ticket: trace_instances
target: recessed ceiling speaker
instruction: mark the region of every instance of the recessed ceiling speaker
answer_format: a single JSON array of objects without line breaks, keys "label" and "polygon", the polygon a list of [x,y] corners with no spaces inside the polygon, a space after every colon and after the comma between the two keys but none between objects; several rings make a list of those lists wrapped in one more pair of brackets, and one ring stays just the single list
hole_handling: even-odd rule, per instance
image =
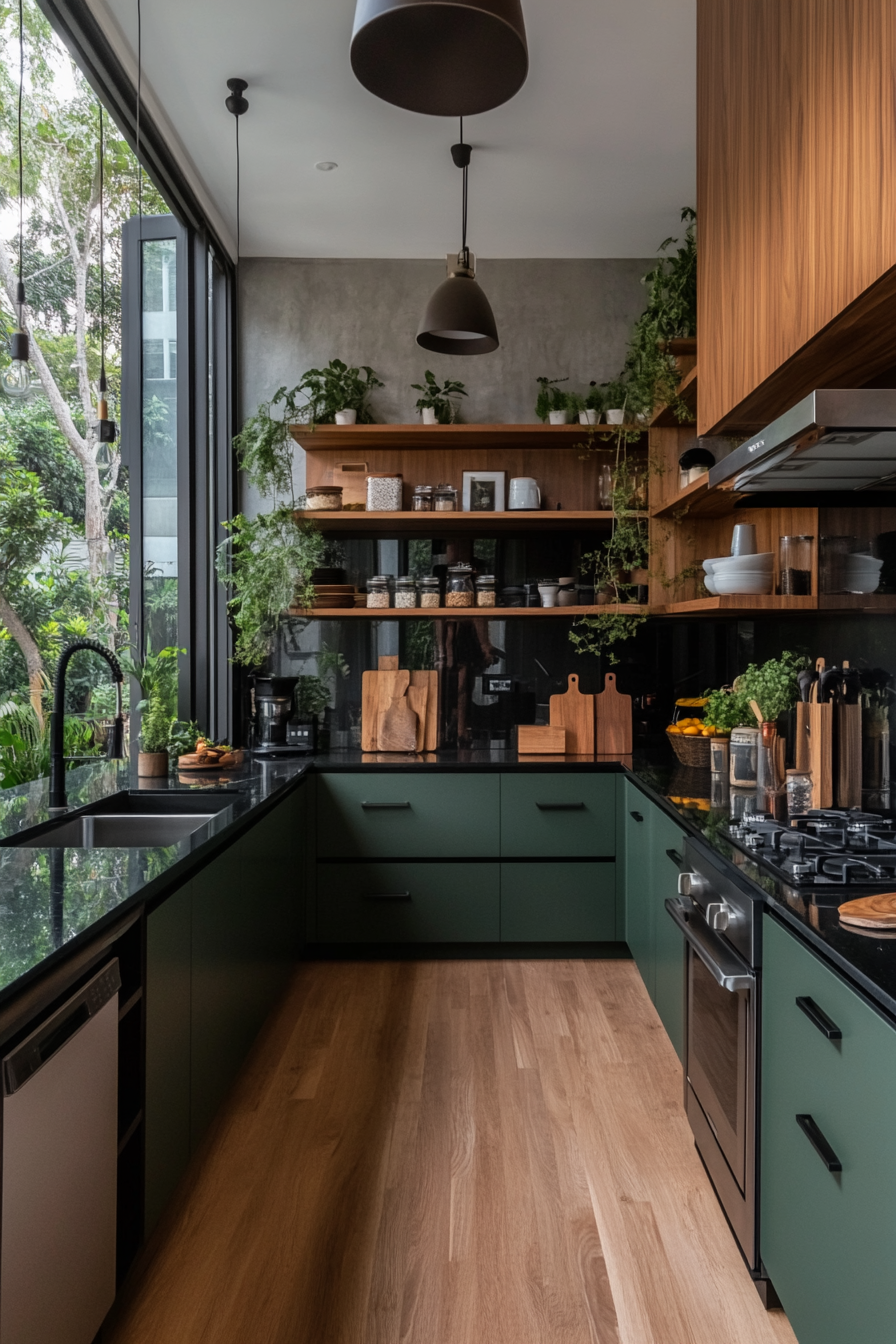
[{"label": "recessed ceiling speaker", "polygon": [[350,52],[352,68],[361,85],[385,101],[410,111],[439,116],[463,116],[485,112],[508,101],[519,91],[528,74],[528,49],[520,0],[358,0]]}]

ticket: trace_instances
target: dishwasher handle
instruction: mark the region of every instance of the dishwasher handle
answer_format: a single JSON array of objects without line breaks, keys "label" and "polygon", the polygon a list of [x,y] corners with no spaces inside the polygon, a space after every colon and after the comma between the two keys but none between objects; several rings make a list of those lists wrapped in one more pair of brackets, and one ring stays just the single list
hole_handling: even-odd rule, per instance
[{"label": "dishwasher handle", "polygon": [[755,988],[755,977],[746,965],[709,926],[696,903],[684,901],[680,898],[666,898],[665,909],[683,934],[686,940],[720,986],[731,993]]},{"label": "dishwasher handle", "polygon": [[119,963],[117,957],[105,966],[42,1023],[3,1060],[3,1096],[12,1096],[117,994],[121,987]]}]

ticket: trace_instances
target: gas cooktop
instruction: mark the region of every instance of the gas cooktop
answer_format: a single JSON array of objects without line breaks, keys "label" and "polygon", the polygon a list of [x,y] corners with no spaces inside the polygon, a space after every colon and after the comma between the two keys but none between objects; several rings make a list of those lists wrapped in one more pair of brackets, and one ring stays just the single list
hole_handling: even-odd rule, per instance
[{"label": "gas cooktop", "polygon": [[867,891],[896,890],[896,820],[861,810],[811,810],[782,824],[764,813],[748,814],[728,827],[728,838],[736,848],[762,862],[784,881],[801,890],[824,888],[829,895],[832,887],[862,888]]}]

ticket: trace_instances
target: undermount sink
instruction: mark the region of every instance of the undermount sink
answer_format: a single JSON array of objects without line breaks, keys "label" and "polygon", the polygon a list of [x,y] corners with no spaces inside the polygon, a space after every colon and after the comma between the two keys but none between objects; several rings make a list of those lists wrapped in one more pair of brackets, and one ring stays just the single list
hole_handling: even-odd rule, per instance
[{"label": "undermount sink", "polygon": [[176,844],[207,824],[211,817],[227,808],[239,794],[234,791],[222,791],[204,796],[159,792],[138,791],[130,793],[120,793],[73,815],[66,815],[0,841],[2,847],[61,848],[133,848],[164,847]]}]

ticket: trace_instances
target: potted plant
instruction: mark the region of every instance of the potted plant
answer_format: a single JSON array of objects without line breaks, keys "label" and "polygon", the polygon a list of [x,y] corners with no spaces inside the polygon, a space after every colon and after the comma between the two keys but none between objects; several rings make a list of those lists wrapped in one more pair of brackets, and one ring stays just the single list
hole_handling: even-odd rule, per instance
[{"label": "potted plant", "polygon": [[142,713],[138,759],[138,776],[155,777],[167,775],[169,761],[168,746],[177,706],[177,656],[187,651],[172,646],[164,648],[154,655],[149,644],[142,663],[124,656],[120,659],[123,669],[138,682],[143,697],[135,708]]},{"label": "potted plant", "polygon": [[536,402],[536,414],[542,422],[550,421],[551,424],[567,424],[569,404],[568,394],[558,386],[567,381],[569,377],[551,380],[545,377],[540,377],[536,380],[539,386],[539,391]]},{"label": "potted plant", "polygon": [[599,423],[604,405],[602,392],[595,381],[590,381],[588,394],[582,395],[572,392],[567,395],[567,404],[570,411],[578,416],[579,423],[583,425],[595,425]]},{"label": "potted plant", "polygon": [[370,366],[347,366],[342,360],[334,359],[324,369],[311,369],[306,372],[294,391],[303,395],[305,399],[304,409],[309,423],[316,424],[336,423],[345,425],[374,423],[367,404],[368,398],[373,389],[384,386]]},{"label": "potted plant", "polygon": [[604,384],[601,390],[607,424],[620,425],[624,423],[626,409],[628,405],[628,389],[625,381],[621,376]]},{"label": "potted plant", "polygon": [[457,422],[459,407],[452,398],[467,395],[464,383],[448,378],[441,386],[431,371],[427,370],[424,375],[424,384],[411,384],[412,388],[422,394],[415,404],[417,409],[421,411],[423,424],[438,424],[445,425]]}]

